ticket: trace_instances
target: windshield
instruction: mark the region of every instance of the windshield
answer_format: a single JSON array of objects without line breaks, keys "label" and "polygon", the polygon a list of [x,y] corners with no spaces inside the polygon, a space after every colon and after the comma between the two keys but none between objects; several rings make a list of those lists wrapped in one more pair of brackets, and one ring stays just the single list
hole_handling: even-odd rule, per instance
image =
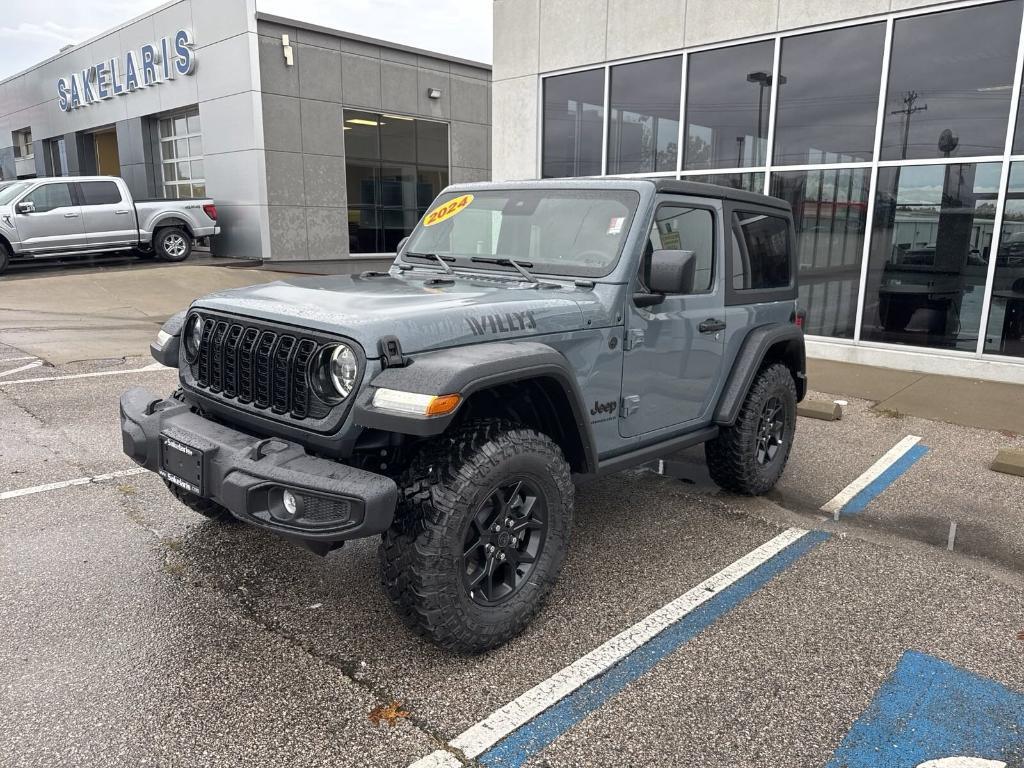
[{"label": "windshield", "polygon": [[26,190],[33,182],[27,181],[13,183],[0,187],[0,205],[5,205],[9,203],[22,192]]},{"label": "windshield", "polygon": [[482,190],[464,194],[446,193],[437,199],[413,233],[404,254],[435,254],[454,264],[489,269],[513,269],[508,265],[487,264],[485,260],[512,259],[534,272],[561,275],[599,277],[609,274],[617,262],[639,200],[639,194],[631,190],[582,190],[525,189],[521,190]]}]

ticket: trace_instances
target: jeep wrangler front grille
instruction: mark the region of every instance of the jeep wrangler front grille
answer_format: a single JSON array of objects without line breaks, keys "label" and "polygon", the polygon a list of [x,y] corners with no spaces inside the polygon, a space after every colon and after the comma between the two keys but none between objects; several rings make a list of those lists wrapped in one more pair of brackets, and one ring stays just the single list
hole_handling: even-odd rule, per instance
[{"label": "jeep wrangler front grille", "polygon": [[317,398],[311,389],[307,372],[310,361],[319,350],[330,342],[203,313],[203,324],[199,353],[189,367],[196,387],[220,398],[263,411],[267,416],[289,419],[322,419],[331,413],[331,406]]}]

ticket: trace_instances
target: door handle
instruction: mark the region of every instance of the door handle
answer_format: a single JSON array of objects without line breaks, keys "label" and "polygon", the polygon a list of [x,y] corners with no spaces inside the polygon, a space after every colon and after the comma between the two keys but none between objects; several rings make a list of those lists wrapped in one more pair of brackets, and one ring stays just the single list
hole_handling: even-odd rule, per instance
[{"label": "door handle", "polygon": [[728,326],[724,320],[709,318],[699,324],[698,328],[701,333],[716,333],[725,329]]},{"label": "door handle", "polygon": [[74,218],[79,216],[79,213],[75,212],[68,212],[64,213],[64,218]]},{"label": "door handle", "polygon": [[113,212],[117,215],[126,215],[130,213],[130,211],[128,210],[116,210]]}]

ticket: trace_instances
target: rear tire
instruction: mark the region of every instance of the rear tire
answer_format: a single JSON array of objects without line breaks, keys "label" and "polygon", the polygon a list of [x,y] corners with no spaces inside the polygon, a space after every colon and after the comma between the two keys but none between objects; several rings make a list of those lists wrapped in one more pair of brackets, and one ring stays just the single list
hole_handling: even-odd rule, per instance
[{"label": "rear tire", "polygon": [[704,444],[709,472],[715,483],[724,489],[741,495],[759,495],[773,488],[784,471],[793,443],[796,421],[796,389],[792,374],[783,364],[773,364],[762,369],[753,382],[734,425],[722,428],[717,438]]},{"label": "rear tire", "polygon": [[394,524],[384,535],[379,551],[382,584],[404,624],[444,648],[458,653],[478,653],[493,649],[519,634],[533,618],[556,580],[566,554],[572,520],[574,491],[568,464],[559,448],[547,435],[494,420],[474,421],[433,442],[413,463],[400,482],[400,500]]},{"label": "rear tire", "polygon": [[159,259],[170,262],[180,262],[186,260],[191,254],[193,245],[191,236],[183,229],[179,227],[164,227],[156,231],[153,240],[153,249]]},{"label": "rear tire", "polygon": [[208,519],[223,523],[235,522],[234,516],[224,507],[212,500],[203,498],[185,490],[165,480],[165,484],[170,492],[177,500],[190,509]]}]

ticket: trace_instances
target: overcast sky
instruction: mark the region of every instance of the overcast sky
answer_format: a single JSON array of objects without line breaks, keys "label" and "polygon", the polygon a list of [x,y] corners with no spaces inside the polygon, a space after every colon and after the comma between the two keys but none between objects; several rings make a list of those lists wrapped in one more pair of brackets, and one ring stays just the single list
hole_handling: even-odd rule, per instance
[{"label": "overcast sky", "polygon": [[[491,62],[491,26],[492,0],[257,0],[258,10],[487,63]],[[0,18],[0,79],[20,71],[56,53],[64,44],[81,42],[164,3],[152,0],[5,0]]]}]

